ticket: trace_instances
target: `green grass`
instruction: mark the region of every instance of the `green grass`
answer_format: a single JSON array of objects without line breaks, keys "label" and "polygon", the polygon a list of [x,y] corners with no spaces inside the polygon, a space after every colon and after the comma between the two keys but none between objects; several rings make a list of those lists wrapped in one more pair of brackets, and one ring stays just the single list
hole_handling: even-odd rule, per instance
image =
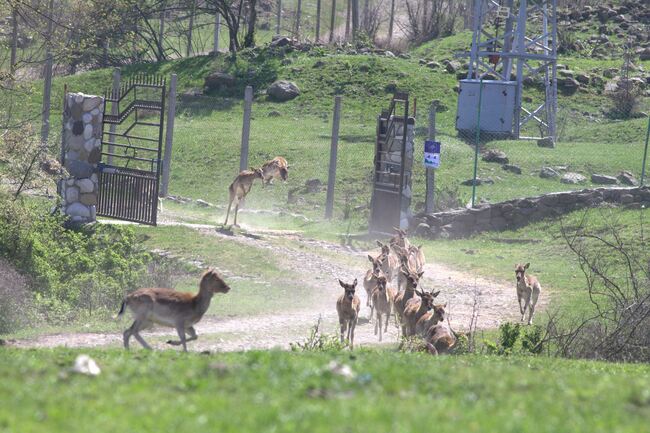
[{"label": "green grass", "polygon": [[[79,350],[26,350],[4,349],[0,352],[0,396],[5,403],[0,407],[0,430],[10,432],[103,432],[126,431],[192,432],[206,430],[224,432],[356,432],[469,431],[494,432],[640,432],[646,430],[650,412],[650,370],[648,366],[519,357],[450,356],[437,358],[423,355],[386,352],[326,353],[257,352],[210,355],[185,354],[174,351],[154,352],[107,350],[84,351],[96,360],[103,372],[97,377],[87,377],[68,373]],[[332,373],[327,366],[332,360],[349,365],[356,376],[350,380]]]}]

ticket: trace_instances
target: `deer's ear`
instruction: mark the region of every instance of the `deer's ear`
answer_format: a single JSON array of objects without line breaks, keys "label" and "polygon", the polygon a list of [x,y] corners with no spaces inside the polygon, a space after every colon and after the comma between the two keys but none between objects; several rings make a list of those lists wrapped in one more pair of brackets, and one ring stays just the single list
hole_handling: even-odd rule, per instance
[{"label": "deer's ear", "polygon": [[[440,291],[436,291],[438,292],[432,292],[432,296],[435,298],[436,297],[440,294]],[[445,305],[446,307],[446,304]]]},{"label": "deer's ear", "polygon": [[421,278],[423,276],[424,272],[424,271],[418,273],[418,278]]},{"label": "deer's ear", "polygon": [[447,307],[447,303],[446,301],[444,305],[443,303],[443,308],[446,308]]},{"label": "deer's ear", "polygon": [[384,244],[378,240],[376,240],[376,242],[379,247],[383,247]]},{"label": "deer's ear", "polygon": [[352,284],[355,288],[357,284],[357,279],[355,278]]},{"label": "deer's ear", "polygon": [[374,258],[370,255],[367,256],[370,262],[373,263],[374,263]]},{"label": "deer's ear", "polygon": [[416,290],[415,291],[415,292],[418,296],[423,297],[424,295],[424,293],[420,291]]},{"label": "deer's ear", "polygon": [[342,286],[340,287],[346,288],[345,282],[344,284],[340,279],[338,280],[340,285]]},{"label": "deer's ear", "polygon": [[530,265],[530,263],[526,263],[526,266],[525,264],[524,269],[528,269]]}]

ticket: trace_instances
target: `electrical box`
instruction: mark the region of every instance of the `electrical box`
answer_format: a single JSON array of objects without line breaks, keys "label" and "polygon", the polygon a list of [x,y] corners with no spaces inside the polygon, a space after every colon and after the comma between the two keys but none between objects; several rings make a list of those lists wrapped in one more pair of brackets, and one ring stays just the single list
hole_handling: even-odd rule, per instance
[{"label": "electrical box", "polygon": [[482,80],[482,95],[480,95],[481,81],[476,79],[462,79],[460,83],[456,123],[456,129],[461,132],[475,132],[477,123],[479,96],[481,100],[480,127],[480,132],[508,136],[512,135],[516,88],[516,81]]}]

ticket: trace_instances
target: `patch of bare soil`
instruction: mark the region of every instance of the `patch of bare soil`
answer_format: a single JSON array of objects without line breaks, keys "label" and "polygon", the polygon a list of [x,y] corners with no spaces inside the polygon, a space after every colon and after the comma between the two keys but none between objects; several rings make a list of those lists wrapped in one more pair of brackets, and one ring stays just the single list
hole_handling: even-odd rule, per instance
[{"label": "patch of bare soil", "polygon": [[[339,278],[347,282],[358,279],[357,293],[362,303],[361,318],[356,328],[355,345],[378,344],[378,339],[374,333],[374,317],[372,324],[368,320],[370,311],[366,304],[366,295],[362,283],[367,267],[367,251],[357,251],[336,244],[304,238],[296,232],[256,231],[234,234],[215,230],[214,226],[185,224],[204,235],[263,249],[280,261],[280,265],[310,290],[319,293],[308,308],[290,312],[248,317],[222,318],[207,316],[196,326],[199,340],[189,343],[189,349],[199,351],[229,351],[276,348],[288,349],[290,343],[302,340],[321,316],[323,330],[329,333],[338,332],[338,320],[335,308],[336,301],[342,290],[337,282]],[[504,283],[474,276],[435,262],[426,264],[422,288],[442,291],[437,300],[441,303],[447,302],[452,326],[456,329],[467,329],[474,309],[478,305],[478,329],[494,328],[504,321],[519,320],[519,315],[514,283]],[[74,347],[119,346],[122,339],[121,334],[71,333],[42,336],[29,340],[15,341],[14,345],[21,347],[48,347],[63,346]],[[176,337],[172,329],[157,328],[142,335],[156,348],[166,348],[165,340]],[[382,343],[396,343],[398,336],[395,320],[391,319]],[[543,291],[537,310],[543,309],[548,299]]]}]

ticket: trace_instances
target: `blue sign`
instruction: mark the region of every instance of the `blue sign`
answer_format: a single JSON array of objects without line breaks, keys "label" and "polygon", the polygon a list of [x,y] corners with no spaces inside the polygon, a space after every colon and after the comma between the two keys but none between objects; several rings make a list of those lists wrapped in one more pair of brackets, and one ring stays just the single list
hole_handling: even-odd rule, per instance
[{"label": "blue sign", "polygon": [[426,140],[424,146],[424,163],[425,167],[430,168],[439,168],[440,164],[440,153],[441,143],[431,140]]}]

